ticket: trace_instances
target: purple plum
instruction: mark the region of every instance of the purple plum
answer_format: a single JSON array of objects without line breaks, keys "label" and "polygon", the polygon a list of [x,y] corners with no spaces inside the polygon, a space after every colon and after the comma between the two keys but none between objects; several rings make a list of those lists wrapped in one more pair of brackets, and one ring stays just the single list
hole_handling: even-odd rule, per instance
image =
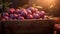
[{"label": "purple plum", "polygon": [[16,9],[14,13],[19,14],[20,10],[21,9]]},{"label": "purple plum", "polygon": [[39,14],[33,13],[33,18],[35,19],[39,19],[40,18]]},{"label": "purple plum", "polygon": [[8,13],[14,13],[15,11],[15,9],[13,8],[9,8]]},{"label": "purple plum", "polygon": [[27,13],[30,14],[32,14],[31,10],[27,9]]},{"label": "purple plum", "polygon": [[27,17],[27,19],[33,19],[33,16],[30,14],[28,14]]},{"label": "purple plum", "polygon": [[45,14],[45,13],[46,12],[42,11],[39,13],[40,17],[40,18],[44,18]]},{"label": "purple plum", "polygon": [[19,15],[18,20],[24,20],[24,17],[20,16]]},{"label": "purple plum", "polygon": [[4,16],[8,16],[10,15],[6,12],[5,12],[1,15]]}]

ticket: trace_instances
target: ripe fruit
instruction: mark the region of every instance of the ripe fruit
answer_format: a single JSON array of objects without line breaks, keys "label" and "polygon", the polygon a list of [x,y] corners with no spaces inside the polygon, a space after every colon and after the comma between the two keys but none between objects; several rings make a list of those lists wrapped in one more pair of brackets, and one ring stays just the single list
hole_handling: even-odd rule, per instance
[{"label": "ripe fruit", "polygon": [[10,14],[10,18],[12,18],[13,20],[14,16],[13,14],[12,14]]},{"label": "ripe fruit", "polygon": [[34,7],[30,7],[27,9],[31,10],[32,13],[36,12],[35,11]]},{"label": "ripe fruit", "polygon": [[1,15],[3,16],[8,16],[10,15],[6,12]]},{"label": "ripe fruit", "polygon": [[35,19],[39,19],[40,18],[39,14],[33,13],[33,18]]},{"label": "ripe fruit", "polygon": [[44,18],[45,14],[45,13],[46,12],[42,11],[39,13],[40,17],[40,18]]},{"label": "ripe fruit", "polygon": [[1,21],[6,21],[6,19],[4,18],[2,18]]},{"label": "ripe fruit", "polygon": [[19,16],[16,14],[10,14],[10,18],[15,19]]},{"label": "ripe fruit", "polygon": [[12,14],[16,17],[19,15],[16,14]]},{"label": "ripe fruit", "polygon": [[41,12],[37,11],[35,13],[39,14]]},{"label": "ripe fruit", "polygon": [[36,8],[32,7],[30,7],[26,9],[24,8],[18,9],[10,8],[7,10],[8,11],[2,14],[3,16],[3,20],[18,20],[31,19],[35,19],[44,18],[45,14],[45,11],[40,11]]},{"label": "ripe fruit", "polygon": [[27,17],[27,19],[33,19],[33,16],[30,14],[28,14]]},{"label": "ripe fruit", "polygon": [[18,17],[22,15],[20,14],[16,14],[19,16]]},{"label": "ripe fruit", "polygon": [[28,14],[32,14],[31,10],[28,9],[26,10]]},{"label": "ripe fruit", "polygon": [[14,13],[19,14],[20,9],[16,9]]},{"label": "ripe fruit", "polygon": [[20,16],[19,15],[18,20],[24,20],[24,17]]},{"label": "ripe fruit", "polygon": [[21,16],[26,17],[27,13],[28,14],[26,10],[24,9],[23,8],[20,12]]},{"label": "ripe fruit", "polygon": [[8,12],[9,13],[14,13],[15,11],[15,9],[14,8],[10,8]]},{"label": "ripe fruit", "polygon": [[55,24],[55,28],[60,28],[60,24]]},{"label": "ripe fruit", "polygon": [[59,31],[60,31],[60,24],[56,24],[54,25],[56,30]]},{"label": "ripe fruit", "polygon": [[9,17],[8,16],[4,16],[5,19],[8,20],[9,20]]},{"label": "ripe fruit", "polygon": [[45,14],[45,11],[41,11],[41,13]]},{"label": "ripe fruit", "polygon": [[9,18],[10,21],[14,19],[10,18]]},{"label": "ripe fruit", "polygon": [[15,19],[19,17],[18,16],[17,14],[13,14],[13,15]]}]

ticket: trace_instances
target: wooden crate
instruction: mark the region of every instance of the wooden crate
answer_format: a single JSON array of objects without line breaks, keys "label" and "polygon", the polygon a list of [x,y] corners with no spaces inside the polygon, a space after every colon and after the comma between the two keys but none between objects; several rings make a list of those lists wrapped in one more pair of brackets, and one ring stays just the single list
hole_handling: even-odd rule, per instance
[{"label": "wooden crate", "polygon": [[54,21],[52,20],[25,20],[23,21],[3,21],[4,26],[3,24],[4,30],[3,32],[6,34],[53,34],[54,32]]}]

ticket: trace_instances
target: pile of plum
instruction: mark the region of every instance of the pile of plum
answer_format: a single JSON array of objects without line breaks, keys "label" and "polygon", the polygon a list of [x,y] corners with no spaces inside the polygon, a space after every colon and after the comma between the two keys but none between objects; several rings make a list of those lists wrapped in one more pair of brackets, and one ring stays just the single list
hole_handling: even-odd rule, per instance
[{"label": "pile of plum", "polygon": [[1,20],[5,20],[3,21],[8,20],[18,20],[31,19],[37,19],[44,18],[45,14],[45,11],[39,11],[37,8],[31,7],[27,8],[23,8],[19,9],[10,8],[5,12],[2,14]]}]

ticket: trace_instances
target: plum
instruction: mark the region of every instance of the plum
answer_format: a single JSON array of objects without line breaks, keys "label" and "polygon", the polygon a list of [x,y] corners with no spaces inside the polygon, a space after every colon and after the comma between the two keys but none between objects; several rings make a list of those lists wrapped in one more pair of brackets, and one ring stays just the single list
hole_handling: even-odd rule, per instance
[{"label": "plum", "polygon": [[18,19],[19,20],[24,20],[24,17],[23,16],[19,16]]},{"label": "plum", "polygon": [[14,19],[10,18],[8,19],[11,21]]},{"label": "plum", "polygon": [[14,8],[10,8],[8,11],[8,13],[14,13],[15,11],[15,9]]},{"label": "plum", "polygon": [[18,15],[16,14],[10,14],[10,18],[14,19],[18,17]]},{"label": "plum", "polygon": [[14,13],[19,14],[20,9],[16,9]]},{"label": "plum", "polygon": [[21,12],[21,16],[25,17],[27,14],[25,12]]},{"label": "plum", "polygon": [[40,18],[44,18],[45,14],[45,13],[46,12],[42,11],[39,13],[40,17]]},{"label": "plum", "polygon": [[60,24],[55,24],[55,28],[60,28]]},{"label": "plum", "polygon": [[39,14],[35,13],[33,13],[33,18],[35,19],[39,19],[40,18]]},{"label": "plum", "polygon": [[13,14],[14,18],[16,18],[17,20],[18,16],[17,14]]},{"label": "plum", "polygon": [[8,20],[9,20],[9,17],[8,16],[4,16],[5,19]]},{"label": "plum", "polygon": [[16,14],[19,16],[18,17],[22,15],[20,14]]},{"label": "plum", "polygon": [[39,10],[36,8],[33,9],[35,10],[31,12],[35,13]]},{"label": "plum", "polygon": [[14,15],[12,14],[10,14],[10,18],[14,18]]},{"label": "plum", "polygon": [[45,11],[39,11],[44,14],[45,14]]},{"label": "plum", "polygon": [[1,21],[6,21],[6,19],[4,18],[2,18]]},{"label": "plum", "polygon": [[60,31],[60,24],[55,24],[54,26],[57,31]]},{"label": "plum", "polygon": [[25,9],[20,11],[21,16],[26,17],[27,13],[28,14],[26,10]]},{"label": "plum", "polygon": [[16,17],[19,15],[16,14],[12,14]]},{"label": "plum", "polygon": [[34,10],[35,8],[34,7],[30,7],[27,9],[31,10],[32,13],[36,11]]},{"label": "plum", "polygon": [[34,12],[38,14],[41,12],[39,11]]},{"label": "plum", "polygon": [[28,14],[27,17],[27,19],[33,19],[33,16],[30,14]]},{"label": "plum", "polygon": [[30,14],[32,14],[31,10],[27,9],[27,13]]},{"label": "plum", "polygon": [[8,16],[10,15],[6,12],[5,12],[1,15],[4,16]]}]

